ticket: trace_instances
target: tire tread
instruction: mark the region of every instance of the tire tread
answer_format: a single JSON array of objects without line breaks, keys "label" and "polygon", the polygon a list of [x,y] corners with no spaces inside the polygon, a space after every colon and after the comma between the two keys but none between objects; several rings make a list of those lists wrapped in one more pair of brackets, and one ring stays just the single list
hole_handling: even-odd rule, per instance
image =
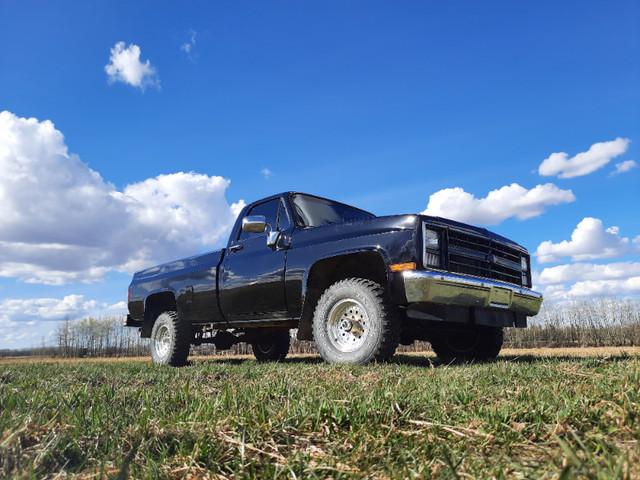
[{"label": "tire tread", "polygon": [[453,333],[433,332],[430,338],[430,342],[433,350],[440,359],[447,362],[452,361],[486,361],[491,360],[497,357],[502,347],[504,339],[504,333],[502,327],[479,327],[474,331],[477,335],[477,343],[473,348],[466,351],[458,351],[452,346],[447,337],[454,335]]},{"label": "tire tread", "polygon": [[264,362],[283,361],[289,352],[291,339],[289,330],[285,330],[281,331],[277,331],[271,334],[267,339],[275,348],[266,353],[259,350],[258,345],[266,342],[256,341],[251,342],[253,353],[258,362]]},{"label": "tire tread", "polygon": [[[173,311],[165,311],[158,316],[156,323],[161,316],[166,315],[172,325],[175,337],[166,364],[171,366],[178,367],[186,365],[191,343],[191,332],[190,325],[183,320],[177,312]],[[159,363],[155,360],[154,358],[154,363]]]},{"label": "tire tread", "polygon": [[[314,314],[313,331],[315,340],[319,338],[319,333],[318,329],[323,328],[323,324],[316,320],[317,312],[328,309],[333,300],[332,296],[334,291],[339,290],[344,287],[350,287],[355,286],[367,290],[374,298],[379,309],[380,322],[382,340],[370,357],[366,360],[358,363],[366,363],[369,361],[388,361],[394,354],[399,344],[401,331],[398,313],[387,292],[381,285],[374,281],[367,279],[354,277],[350,277],[332,284],[321,296],[316,307],[316,314]],[[331,360],[322,355],[326,362]]]}]

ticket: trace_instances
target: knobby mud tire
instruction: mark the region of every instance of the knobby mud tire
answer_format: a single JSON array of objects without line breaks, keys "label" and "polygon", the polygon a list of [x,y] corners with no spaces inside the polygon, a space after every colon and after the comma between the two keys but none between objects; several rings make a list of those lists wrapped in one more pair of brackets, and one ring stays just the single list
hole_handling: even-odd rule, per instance
[{"label": "knobby mud tire", "polygon": [[152,361],[156,364],[167,365],[178,367],[183,366],[187,363],[192,335],[190,325],[180,318],[179,313],[172,311],[168,311],[159,315],[152,328],[150,345]]},{"label": "knobby mud tire", "polygon": [[371,280],[359,278],[348,278],[332,284],[321,296],[314,312],[313,327],[314,340],[321,357],[328,363],[365,364],[374,361],[387,361],[394,355],[400,339],[400,323],[397,308],[392,302],[387,291],[379,284]]},{"label": "knobby mud tire", "polygon": [[468,329],[456,331],[436,331],[431,333],[430,338],[431,346],[438,357],[445,362],[460,361],[475,361],[480,362],[495,359],[498,355],[502,347],[504,336],[502,327],[496,327],[478,326],[473,329]]},{"label": "knobby mud tire", "polygon": [[274,332],[259,340],[255,340],[251,344],[254,356],[260,362],[266,362],[283,361],[289,352],[291,339],[289,330],[283,330]]}]

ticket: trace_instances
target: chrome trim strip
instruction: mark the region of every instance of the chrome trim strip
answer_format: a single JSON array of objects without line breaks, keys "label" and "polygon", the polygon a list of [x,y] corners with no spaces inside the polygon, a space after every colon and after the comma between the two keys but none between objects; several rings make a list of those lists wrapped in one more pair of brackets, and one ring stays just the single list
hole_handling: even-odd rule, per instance
[{"label": "chrome trim strip", "polygon": [[449,231],[453,231],[483,239],[504,246],[504,247],[516,249],[522,253],[528,253],[526,249],[520,245],[512,243],[507,242],[469,230],[463,229],[457,227],[449,226],[448,229]]},{"label": "chrome trim strip", "polygon": [[526,273],[527,269],[523,269],[521,264],[519,264],[495,255],[493,255],[494,262],[493,263]]},{"label": "chrome trim strip", "polygon": [[447,229],[448,227],[446,224],[436,223],[423,220],[422,219],[422,223],[429,226],[436,227],[440,229]]},{"label": "chrome trim strip", "polygon": [[[492,241],[493,239],[477,232],[456,227],[450,226],[449,229],[451,231],[460,232],[460,233],[472,236],[483,239],[484,240]],[[501,243],[503,242],[498,242]]]},{"label": "chrome trim strip", "polygon": [[481,252],[465,248],[454,246],[449,245],[449,252],[451,256],[451,253],[462,256],[478,259],[484,261],[491,262],[491,254],[488,254]]},{"label": "chrome trim strip", "polygon": [[488,254],[464,248],[453,246],[449,246],[449,252],[458,255],[470,258],[472,258],[498,265],[510,268],[517,271],[526,272],[522,267],[520,263],[513,262],[495,254]]}]

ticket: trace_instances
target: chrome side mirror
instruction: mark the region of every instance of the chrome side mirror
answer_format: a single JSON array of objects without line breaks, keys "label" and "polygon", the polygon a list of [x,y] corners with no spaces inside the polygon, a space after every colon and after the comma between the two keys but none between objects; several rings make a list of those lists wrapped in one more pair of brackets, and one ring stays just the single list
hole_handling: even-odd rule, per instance
[{"label": "chrome side mirror", "polygon": [[253,216],[248,216],[243,218],[242,223],[242,230],[246,232],[255,233],[261,233],[265,232],[267,224],[265,216],[261,215],[257,215]]}]

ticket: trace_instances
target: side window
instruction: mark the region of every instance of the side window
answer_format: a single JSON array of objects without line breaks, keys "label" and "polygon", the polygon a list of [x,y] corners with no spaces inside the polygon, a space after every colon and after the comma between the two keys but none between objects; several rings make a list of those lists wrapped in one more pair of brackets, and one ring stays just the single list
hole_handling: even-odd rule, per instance
[{"label": "side window", "polygon": [[274,199],[267,202],[262,203],[255,206],[247,213],[247,216],[259,215],[263,215],[266,219],[268,226],[266,231],[262,233],[245,232],[241,228],[238,240],[243,241],[247,239],[265,236],[269,230],[269,226],[274,229],[277,228],[278,216],[280,201],[279,199]]}]

